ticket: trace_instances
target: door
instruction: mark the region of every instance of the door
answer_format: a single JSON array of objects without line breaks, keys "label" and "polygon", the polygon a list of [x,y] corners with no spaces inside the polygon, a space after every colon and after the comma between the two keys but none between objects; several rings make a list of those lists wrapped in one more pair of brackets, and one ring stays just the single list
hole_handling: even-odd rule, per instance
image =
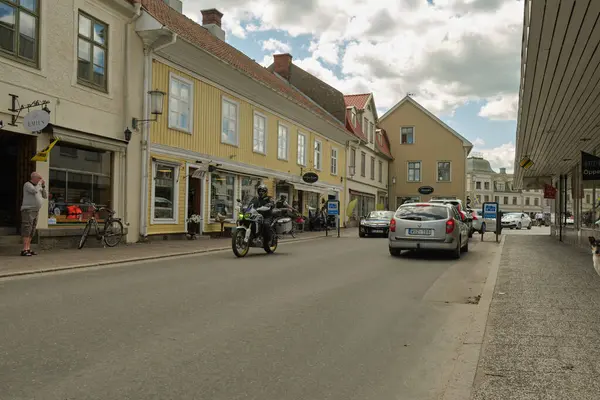
[{"label": "door", "polygon": [[[201,220],[203,220],[202,199],[202,179],[195,177],[191,175],[197,170],[194,168],[189,168],[188,173],[188,191],[187,202],[188,212],[187,218],[189,218],[193,215],[197,215],[201,217]],[[197,233],[201,233],[201,221],[200,226],[196,227]]]}]

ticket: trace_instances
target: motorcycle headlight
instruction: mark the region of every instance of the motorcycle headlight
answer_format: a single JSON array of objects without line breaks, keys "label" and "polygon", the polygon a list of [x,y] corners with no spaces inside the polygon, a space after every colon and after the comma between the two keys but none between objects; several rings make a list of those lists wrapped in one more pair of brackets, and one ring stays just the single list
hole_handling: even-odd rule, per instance
[{"label": "motorcycle headlight", "polygon": [[239,219],[243,219],[244,218],[244,214],[243,213],[239,213],[238,217]]}]

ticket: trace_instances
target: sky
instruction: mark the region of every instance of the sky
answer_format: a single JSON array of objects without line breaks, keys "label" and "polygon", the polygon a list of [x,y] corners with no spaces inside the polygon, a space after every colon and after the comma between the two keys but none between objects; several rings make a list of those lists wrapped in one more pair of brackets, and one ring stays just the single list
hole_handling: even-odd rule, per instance
[{"label": "sky", "polygon": [[183,13],[201,24],[201,9],[217,8],[224,14],[222,24],[226,32],[226,41],[264,66],[271,65],[273,54],[290,53],[295,64],[346,94],[373,92],[379,116],[408,94],[474,144],[473,153],[479,153],[489,160],[493,168],[506,167],[509,172],[513,171],[518,100],[523,12],[523,0],[218,0],[183,0]]}]

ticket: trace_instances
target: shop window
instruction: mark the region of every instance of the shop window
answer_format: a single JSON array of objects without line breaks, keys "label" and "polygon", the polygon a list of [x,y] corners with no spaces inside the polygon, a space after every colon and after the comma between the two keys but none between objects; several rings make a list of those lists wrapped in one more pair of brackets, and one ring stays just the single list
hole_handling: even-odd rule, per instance
[{"label": "shop window", "polygon": [[412,127],[401,127],[401,144],[413,144],[414,142],[414,128]]},{"label": "shop window", "polygon": [[173,165],[157,163],[154,164],[154,184],[153,207],[153,218],[155,222],[167,222],[174,223],[177,219],[177,196],[178,188],[177,184],[178,174],[178,167]]},{"label": "shop window", "polygon": [[419,161],[411,161],[413,162],[408,162],[408,182],[420,182],[421,180],[421,162]]},{"label": "shop window", "polygon": [[259,178],[247,177],[241,177],[241,195],[240,199],[241,199],[244,206],[248,205],[253,198],[257,196],[256,188],[260,184],[261,180]]},{"label": "shop window", "polygon": [[322,142],[315,139],[314,144],[314,165],[315,169],[320,170],[322,169]]},{"label": "shop window", "polygon": [[262,154],[266,154],[266,126],[267,118],[263,115],[256,112],[254,114],[253,146],[253,151]]},{"label": "shop window", "polygon": [[38,65],[39,43],[39,1],[35,0],[0,0],[0,53],[12,59],[37,67]]},{"label": "shop window", "polygon": [[238,144],[238,118],[239,120],[238,112],[239,108],[238,103],[226,98],[222,98],[222,125],[221,142],[227,144],[237,146]]},{"label": "shop window", "polygon": [[212,172],[210,182],[211,182],[210,211],[210,218],[217,221],[219,214],[230,220],[234,218],[235,194],[235,175],[233,175],[221,172]]},{"label": "shop window", "polygon": [[104,91],[107,91],[107,64],[108,42],[108,25],[86,14],[80,13],[78,23],[77,77],[79,83]]},{"label": "shop window", "polygon": [[437,165],[437,181],[440,182],[450,182],[451,180],[451,163],[447,161],[442,161],[444,162],[438,162]]},{"label": "shop window", "polygon": [[[50,155],[49,176],[48,206],[49,224],[74,224],[85,223],[93,214],[93,209],[88,205],[93,202],[99,207],[111,207],[111,175],[112,153],[98,150],[77,147],[72,145],[62,143],[56,145],[52,150]],[[106,216],[102,213],[96,216],[101,219]]]},{"label": "shop window", "polygon": [[331,148],[331,169],[330,171],[332,175],[337,175],[338,159],[338,150],[335,148]]},{"label": "shop window", "polygon": [[288,160],[288,149],[289,129],[286,125],[279,124],[278,129],[278,159],[283,160]]},{"label": "shop window", "polygon": [[181,130],[190,133],[192,132],[192,122],[191,115],[193,95],[193,87],[191,82],[181,77],[172,74],[170,75],[169,94],[169,121],[168,119],[169,128]]},{"label": "shop window", "polygon": [[303,133],[298,133],[297,163],[302,166],[306,166],[306,152],[307,148],[306,143],[306,135],[302,134]]}]

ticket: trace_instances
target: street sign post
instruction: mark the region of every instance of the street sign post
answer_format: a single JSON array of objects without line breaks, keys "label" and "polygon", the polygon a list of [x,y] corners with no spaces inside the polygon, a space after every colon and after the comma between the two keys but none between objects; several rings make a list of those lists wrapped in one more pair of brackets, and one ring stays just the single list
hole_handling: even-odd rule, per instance
[{"label": "street sign post", "polygon": [[[340,211],[339,213],[340,204],[339,200],[328,200],[327,205],[327,215],[330,216],[328,215],[336,216],[336,220],[338,239],[340,236]],[[327,229],[326,231],[326,236],[327,234]]]},{"label": "street sign post", "polygon": [[[495,228],[496,239],[497,243],[499,240],[499,236],[501,229],[501,214],[499,210],[499,206],[497,202],[484,202],[482,210],[483,218],[486,219],[495,219],[496,223],[496,230]],[[483,234],[482,237],[483,240]]]}]

